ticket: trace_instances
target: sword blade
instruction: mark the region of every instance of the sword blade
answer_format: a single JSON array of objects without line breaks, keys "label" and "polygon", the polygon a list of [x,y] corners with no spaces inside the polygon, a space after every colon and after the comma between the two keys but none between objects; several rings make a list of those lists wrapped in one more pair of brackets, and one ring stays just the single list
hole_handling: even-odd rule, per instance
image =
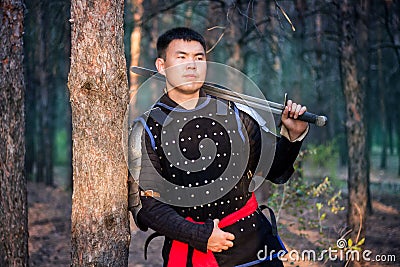
[{"label": "sword blade", "polygon": [[[283,104],[281,104],[263,99],[235,92],[223,86],[215,84],[205,81],[203,87],[204,91],[209,94],[226,100],[236,102],[242,104],[247,105],[253,108],[271,112],[278,115],[282,114],[285,107]],[[147,78],[155,78],[161,81],[165,81],[165,76],[154,70],[142,67],[137,66],[133,66],[129,69],[134,73]],[[327,122],[327,118],[324,116],[320,116],[309,112],[305,112],[304,114],[298,117],[298,119],[304,121],[315,124],[318,126],[325,126]]]}]

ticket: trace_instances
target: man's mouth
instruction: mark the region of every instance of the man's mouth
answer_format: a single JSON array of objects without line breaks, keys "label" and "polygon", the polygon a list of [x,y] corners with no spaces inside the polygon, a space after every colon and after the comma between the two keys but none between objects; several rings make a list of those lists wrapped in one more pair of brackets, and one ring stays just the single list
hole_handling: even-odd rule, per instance
[{"label": "man's mouth", "polygon": [[197,75],[195,74],[187,74],[183,76],[186,78],[193,79],[197,78]]}]

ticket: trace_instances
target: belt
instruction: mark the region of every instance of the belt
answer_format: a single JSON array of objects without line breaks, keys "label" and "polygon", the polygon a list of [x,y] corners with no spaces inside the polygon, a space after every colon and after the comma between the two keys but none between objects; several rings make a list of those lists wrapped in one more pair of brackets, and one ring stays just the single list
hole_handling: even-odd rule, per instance
[{"label": "belt", "polygon": [[[252,214],[257,210],[258,204],[254,192],[251,197],[241,209],[232,213],[220,220],[218,227],[222,228],[226,227],[235,223],[239,220]],[[189,247],[187,243],[182,242],[175,240],[173,240],[171,249],[169,254],[169,258],[167,267],[186,267],[188,251]],[[218,267],[218,264],[215,258],[213,253],[209,250],[205,253],[194,249],[192,259],[193,267],[198,267],[202,266],[211,267]],[[192,222],[203,224],[202,222],[196,222],[189,218],[185,218]]]}]

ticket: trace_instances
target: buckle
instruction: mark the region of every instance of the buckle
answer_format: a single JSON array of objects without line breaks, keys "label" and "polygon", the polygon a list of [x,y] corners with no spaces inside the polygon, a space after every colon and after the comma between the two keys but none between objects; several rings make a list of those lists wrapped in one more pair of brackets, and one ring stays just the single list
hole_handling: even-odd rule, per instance
[{"label": "buckle", "polygon": [[147,190],[145,191],[140,191],[141,194],[140,195],[144,197],[160,197],[160,193],[156,192],[153,190]]},{"label": "buckle", "polygon": [[248,179],[251,179],[253,176],[252,172],[250,171],[252,170],[249,170],[246,175]]}]

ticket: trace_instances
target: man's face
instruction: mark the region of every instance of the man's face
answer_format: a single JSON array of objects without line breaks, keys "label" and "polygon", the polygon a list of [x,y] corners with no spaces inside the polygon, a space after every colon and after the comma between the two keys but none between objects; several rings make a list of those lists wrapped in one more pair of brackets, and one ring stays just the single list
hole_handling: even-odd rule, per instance
[{"label": "man's face", "polygon": [[166,83],[168,91],[173,89],[182,94],[192,94],[198,91],[203,85],[206,75],[207,69],[205,53],[203,46],[198,41],[187,41],[180,39],[172,41],[166,49],[166,55],[165,59],[159,58],[157,59],[156,64],[158,71],[166,76]]}]

